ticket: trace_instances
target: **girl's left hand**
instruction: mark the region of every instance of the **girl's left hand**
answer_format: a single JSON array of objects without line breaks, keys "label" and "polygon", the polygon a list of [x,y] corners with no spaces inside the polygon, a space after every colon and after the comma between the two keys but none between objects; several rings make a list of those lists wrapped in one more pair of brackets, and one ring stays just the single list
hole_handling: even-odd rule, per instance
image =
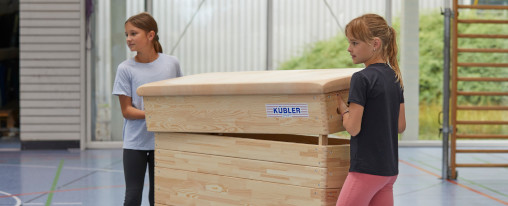
[{"label": "girl's left hand", "polygon": [[339,112],[340,110],[340,114],[342,114],[347,110],[347,106],[343,99],[342,98],[340,94],[340,93],[337,92],[336,94],[338,106]]}]

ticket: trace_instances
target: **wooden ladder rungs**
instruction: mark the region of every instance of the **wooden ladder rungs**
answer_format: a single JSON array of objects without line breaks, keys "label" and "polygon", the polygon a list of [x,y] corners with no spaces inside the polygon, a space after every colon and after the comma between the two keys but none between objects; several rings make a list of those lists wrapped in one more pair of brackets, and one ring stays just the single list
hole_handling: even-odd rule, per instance
[{"label": "wooden ladder rungs", "polygon": [[488,77],[458,77],[457,80],[460,81],[484,81],[495,82],[499,82],[508,81],[508,78],[504,78]]},{"label": "wooden ladder rungs", "polygon": [[483,48],[458,48],[457,51],[460,52],[468,52],[485,53],[508,53],[508,49],[501,49]]},{"label": "wooden ladder rungs", "polygon": [[508,6],[494,5],[457,5],[457,8],[461,9],[481,9],[498,10],[508,10]]},{"label": "wooden ladder rungs", "polygon": [[462,38],[508,38],[508,35],[496,34],[457,34],[457,37]]},{"label": "wooden ladder rungs", "polygon": [[508,135],[492,134],[456,134],[456,138],[459,139],[508,139]]},{"label": "wooden ladder rungs", "polygon": [[487,150],[483,149],[485,150],[471,149],[461,149],[459,150],[454,150],[458,153],[508,153],[508,150]]},{"label": "wooden ladder rungs", "polygon": [[459,91],[458,90],[457,95],[468,96],[508,96],[508,92],[479,92],[463,91]]},{"label": "wooden ladder rungs", "polygon": [[470,125],[474,124],[479,125],[508,125],[508,121],[492,121],[484,120],[486,121],[469,120],[459,120],[461,121],[456,121],[456,124],[466,124]]},{"label": "wooden ladder rungs", "polygon": [[457,106],[457,110],[508,110],[508,106]]},{"label": "wooden ladder rungs", "polygon": [[508,167],[508,164],[456,164],[456,167]]},{"label": "wooden ladder rungs", "polygon": [[508,67],[508,63],[457,63],[457,66],[466,67]]},{"label": "wooden ladder rungs", "polygon": [[508,24],[508,20],[495,20],[479,19],[460,19],[459,18],[458,23],[480,23],[497,24]]}]

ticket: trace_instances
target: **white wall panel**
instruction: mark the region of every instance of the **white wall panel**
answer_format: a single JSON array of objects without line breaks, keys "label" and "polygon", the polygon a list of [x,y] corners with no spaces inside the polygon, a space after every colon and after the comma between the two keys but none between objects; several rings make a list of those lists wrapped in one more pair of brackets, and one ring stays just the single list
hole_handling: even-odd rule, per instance
[{"label": "white wall panel", "polygon": [[84,108],[82,108],[84,99],[84,55],[84,19],[82,18],[84,10],[84,2],[77,0],[20,0],[20,127],[21,131],[20,135],[21,141],[40,140],[80,140],[81,136],[85,134],[84,128]]}]

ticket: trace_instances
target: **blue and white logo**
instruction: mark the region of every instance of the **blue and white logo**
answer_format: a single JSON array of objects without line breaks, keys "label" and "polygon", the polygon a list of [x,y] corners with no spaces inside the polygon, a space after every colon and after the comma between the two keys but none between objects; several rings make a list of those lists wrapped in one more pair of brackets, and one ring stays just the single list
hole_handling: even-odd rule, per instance
[{"label": "blue and white logo", "polygon": [[292,104],[265,104],[266,108],[267,117],[302,117],[307,118],[309,117],[308,108],[308,104],[302,103],[296,103]]}]

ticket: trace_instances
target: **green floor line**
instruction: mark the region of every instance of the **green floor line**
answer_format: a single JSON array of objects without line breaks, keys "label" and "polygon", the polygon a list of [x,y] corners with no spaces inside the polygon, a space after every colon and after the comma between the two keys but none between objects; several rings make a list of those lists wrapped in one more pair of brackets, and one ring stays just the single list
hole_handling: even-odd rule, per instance
[{"label": "green floor line", "polygon": [[50,206],[52,201],[53,193],[54,189],[55,190],[57,183],[59,179],[59,174],[60,176],[61,170],[64,162],[63,158],[60,162],[59,166],[56,173],[55,177],[53,181],[52,188],[51,186],[50,192],[48,196],[48,198],[46,202],[45,206]]},{"label": "green floor line", "polygon": [[[508,197],[508,195],[493,189],[483,185],[467,179],[460,177],[457,178],[460,180],[465,181],[473,185],[475,185],[482,188],[497,194],[503,196]],[[435,170],[441,172],[441,169],[435,167],[420,160],[416,160],[413,158],[409,158],[409,160],[413,161],[426,166]],[[487,163],[489,162],[484,162]],[[475,158],[474,156],[473,158]],[[480,160],[479,158],[478,160]]]},{"label": "green floor line", "polygon": [[441,169],[436,167],[434,167],[434,166],[420,160],[417,160],[411,157],[410,156],[409,160],[420,163],[421,164],[436,170],[437,171],[441,172]]}]

